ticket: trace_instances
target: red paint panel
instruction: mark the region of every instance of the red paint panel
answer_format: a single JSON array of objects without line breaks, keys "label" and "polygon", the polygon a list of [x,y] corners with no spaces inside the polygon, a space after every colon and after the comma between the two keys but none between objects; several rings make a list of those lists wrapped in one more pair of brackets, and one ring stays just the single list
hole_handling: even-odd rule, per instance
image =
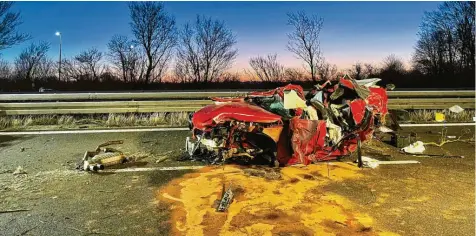
[{"label": "red paint panel", "polygon": [[302,164],[307,165],[315,161],[319,161],[324,156],[319,153],[324,147],[326,132],[326,125],[325,121],[307,120],[297,118],[293,118],[290,122],[290,128],[293,133],[291,139],[292,147],[294,152],[291,159],[286,163],[290,165],[299,163]]},{"label": "red paint panel", "polygon": [[364,100],[362,99],[356,99],[352,101],[351,101],[349,105],[350,105],[352,115],[354,120],[356,124],[360,124],[364,116],[365,112],[365,108],[366,104]]},{"label": "red paint panel", "polygon": [[202,130],[206,128],[223,122],[235,120],[245,122],[270,123],[281,121],[281,117],[265,110],[260,107],[240,102],[231,102],[233,103],[228,103],[216,105],[209,105],[201,109],[194,114],[192,121],[194,128],[200,129]]},{"label": "red paint panel", "polygon": [[376,88],[370,87],[372,88],[369,88],[371,93],[367,99],[369,105],[373,107],[373,109],[382,114],[382,115],[386,115],[388,112],[387,103],[388,105],[388,97],[385,89],[381,88]]},{"label": "red paint panel", "polygon": [[298,96],[302,98],[304,101],[304,92],[302,87],[298,85],[288,84],[288,85],[271,90],[262,92],[252,92],[248,93],[248,96],[254,97],[267,96],[272,96],[277,93],[282,99],[284,96],[284,91],[291,90],[295,90]]},{"label": "red paint panel", "polygon": [[351,81],[351,80],[343,78],[342,77],[339,81],[339,84],[343,86],[353,90],[355,89],[354,85]]}]

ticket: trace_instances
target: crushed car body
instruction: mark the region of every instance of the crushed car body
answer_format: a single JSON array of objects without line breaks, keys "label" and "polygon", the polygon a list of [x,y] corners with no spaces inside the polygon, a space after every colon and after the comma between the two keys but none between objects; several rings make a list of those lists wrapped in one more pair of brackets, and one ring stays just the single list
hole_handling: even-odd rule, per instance
[{"label": "crushed car body", "polygon": [[355,80],[345,76],[337,81],[330,81],[317,85],[305,95],[302,86],[290,84],[268,91],[252,92],[243,97],[223,98],[211,98],[216,104],[209,105],[191,114],[189,123],[192,131],[192,138],[186,138],[186,149],[190,158],[215,163],[230,161],[241,163],[266,163],[276,166],[283,166],[297,164],[302,164],[306,165],[314,162],[332,160],[359,151],[361,142],[371,139],[374,131],[381,127],[388,112],[386,90],[375,84],[381,79]]}]

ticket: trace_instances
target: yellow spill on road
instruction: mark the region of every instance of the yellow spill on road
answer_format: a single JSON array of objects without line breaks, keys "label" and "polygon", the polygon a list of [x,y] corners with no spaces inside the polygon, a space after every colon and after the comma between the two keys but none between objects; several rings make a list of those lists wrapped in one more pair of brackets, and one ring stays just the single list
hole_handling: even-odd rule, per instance
[{"label": "yellow spill on road", "polygon": [[[172,231],[174,235],[272,235],[280,234],[307,235],[396,235],[377,228],[373,219],[365,213],[356,212],[351,201],[326,189],[327,184],[362,177],[357,167],[344,163],[334,163],[330,166],[324,163],[300,167],[286,167],[280,169],[281,179],[271,180],[261,177],[247,175],[240,166],[211,167],[203,168],[198,172],[186,175],[170,182],[157,193],[158,200],[170,203],[172,215],[171,219]],[[213,206],[216,200],[220,199],[223,182],[227,188],[231,185],[235,195],[233,201],[226,212],[216,212]]]}]

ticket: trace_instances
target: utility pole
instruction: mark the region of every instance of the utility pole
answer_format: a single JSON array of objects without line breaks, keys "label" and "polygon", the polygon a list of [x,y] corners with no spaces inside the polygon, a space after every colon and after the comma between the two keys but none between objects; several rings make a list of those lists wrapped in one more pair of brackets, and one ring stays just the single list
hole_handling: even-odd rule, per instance
[{"label": "utility pole", "polygon": [[61,81],[61,61],[62,47],[62,43],[61,34],[60,32],[56,32],[55,35],[58,36],[59,36],[59,63],[58,71],[59,73],[58,80]]}]

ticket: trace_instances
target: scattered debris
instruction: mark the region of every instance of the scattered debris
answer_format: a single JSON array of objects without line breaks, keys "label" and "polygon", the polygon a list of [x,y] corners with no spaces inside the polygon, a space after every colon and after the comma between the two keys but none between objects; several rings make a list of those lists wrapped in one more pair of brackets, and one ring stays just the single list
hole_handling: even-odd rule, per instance
[{"label": "scattered debris", "polygon": [[383,133],[394,133],[394,130],[391,129],[385,126],[381,126],[380,128],[379,126],[379,131]]},{"label": "scattered debris", "polygon": [[125,163],[131,160],[125,156],[122,152],[116,149],[112,148],[103,148],[103,147],[115,144],[121,144],[124,142],[121,140],[116,141],[109,141],[98,146],[95,151],[88,151],[85,153],[81,163],[78,164],[77,169],[82,170],[91,171],[95,171],[102,170],[106,167]]},{"label": "scattered debris", "polygon": [[156,163],[160,163],[164,161],[169,159],[169,156],[165,156],[163,157],[162,157],[157,160],[156,159]]},{"label": "scattered debris", "polygon": [[382,161],[365,156],[362,156],[362,160],[365,168],[366,167],[373,168],[373,169],[378,167],[380,165],[399,164],[419,164],[420,162],[415,160],[411,160],[393,161]]},{"label": "scattered debris", "polygon": [[16,209],[12,210],[0,210],[0,214],[7,213],[21,212],[26,211],[30,211],[30,209]]},{"label": "scattered debris", "polygon": [[425,157],[433,157],[450,158],[464,158],[464,156],[454,155],[437,154],[415,154],[402,152],[405,154],[409,154],[414,156]]},{"label": "scattered debris", "polygon": [[401,149],[403,152],[412,154],[419,153],[423,153],[425,150],[424,143],[420,141],[417,141],[412,144]]},{"label": "scattered debris", "polygon": [[438,122],[444,122],[445,120],[445,115],[442,113],[437,113],[439,112],[435,113],[435,121]]},{"label": "scattered debris", "polygon": [[450,106],[449,111],[450,111],[454,113],[459,113],[463,111],[464,111],[464,109],[458,105],[455,105],[451,107]]},{"label": "scattered debris", "polygon": [[[473,134],[469,139],[461,139],[467,135],[471,135],[471,130],[469,129],[462,130],[461,134],[457,139],[453,139],[457,137],[455,136],[447,136],[447,130],[448,129],[444,128],[441,133],[440,143],[431,142],[425,143],[423,144],[426,145],[431,145],[441,147],[446,144],[448,143],[457,142],[465,142],[470,143],[475,142],[475,138]],[[448,140],[445,138],[450,138],[455,140]]]},{"label": "scattered debris", "polygon": [[27,174],[27,172],[20,166],[16,167],[18,168],[13,172],[13,175],[18,175]]},{"label": "scattered debris", "polygon": [[375,159],[369,158],[371,157],[362,156],[362,158],[363,166],[366,167],[373,168],[373,169],[379,166],[379,162],[381,161]]},{"label": "scattered debris", "polygon": [[221,200],[217,208],[216,209],[217,212],[223,212],[228,208],[231,203],[233,199],[233,193],[231,189],[231,184],[229,187],[226,192],[225,190],[224,192],[224,186],[223,184],[222,196]]}]

